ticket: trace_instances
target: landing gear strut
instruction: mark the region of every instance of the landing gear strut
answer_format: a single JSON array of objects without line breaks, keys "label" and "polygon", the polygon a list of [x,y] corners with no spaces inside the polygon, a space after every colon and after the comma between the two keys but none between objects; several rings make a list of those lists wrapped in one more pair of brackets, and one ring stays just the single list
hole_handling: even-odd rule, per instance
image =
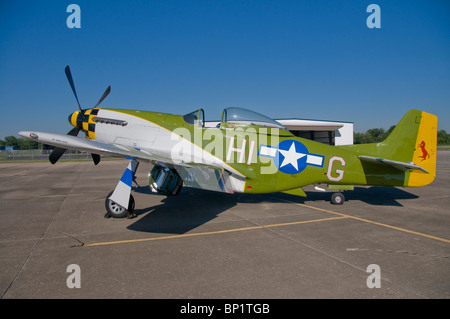
[{"label": "landing gear strut", "polygon": [[105,201],[105,207],[107,212],[105,215],[106,218],[112,217],[119,218],[123,218],[125,217],[132,218],[137,215],[132,212],[134,211],[135,203],[133,196],[131,195],[131,191],[132,183],[135,178],[135,173],[137,169],[139,163],[134,159],[130,159],[130,161],[115,189],[108,195]]}]

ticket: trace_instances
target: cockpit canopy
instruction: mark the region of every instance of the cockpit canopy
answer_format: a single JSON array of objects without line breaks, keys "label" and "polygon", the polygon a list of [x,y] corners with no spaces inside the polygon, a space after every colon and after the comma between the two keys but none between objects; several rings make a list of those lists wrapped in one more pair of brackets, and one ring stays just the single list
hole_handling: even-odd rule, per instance
[{"label": "cockpit canopy", "polygon": [[[272,119],[266,116],[256,112],[247,109],[236,107],[230,107],[224,109],[222,113],[222,117],[219,124],[225,123],[229,123],[245,125],[251,125],[267,127],[271,128],[275,128],[288,131],[283,125]],[[205,127],[205,120],[204,113],[203,109],[199,109],[183,116],[185,122],[189,124],[193,124],[198,123],[200,127]]]},{"label": "cockpit canopy", "polygon": [[266,116],[256,112],[247,109],[236,107],[230,107],[223,110],[221,122],[224,123],[233,123],[249,125],[261,126],[281,129],[286,130],[284,126],[276,121]]}]

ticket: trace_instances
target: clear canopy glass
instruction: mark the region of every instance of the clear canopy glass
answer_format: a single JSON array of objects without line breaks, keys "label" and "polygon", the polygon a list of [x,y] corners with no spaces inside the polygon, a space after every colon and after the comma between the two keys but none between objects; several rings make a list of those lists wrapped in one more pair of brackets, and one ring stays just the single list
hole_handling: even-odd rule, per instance
[{"label": "clear canopy glass", "polygon": [[236,107],[230,107],[223,110],[222,119],[222,123],[235,123],[251,125],[271,127],[286,130],[284,126],[276,121],[266,116],[256,112],[247,109]]},{"label": "clear canopy glass", "polygon": [[[263,127],[277,128],[283,130],[288,130],[283,125],[276,121],[266,116],[256,112],[247,109],[236,107],[230,107],[224,109],[222,115],[221,123],[233,123],[246,125],[265,126]],[[194,125],[195,123],[201,127],[205,127],[205,117],[203,109],[198,109],[183,116],[184,121],[188,124]],[[220,123],[216,126],[220,128]]]},{"label": "clear canopy glass", "polygon": [[183,116],[184,121],[187,123],[192,125],[197,123],[199,126],[204,127],[205,120],[204,111],[203,109],[198,109]]}]

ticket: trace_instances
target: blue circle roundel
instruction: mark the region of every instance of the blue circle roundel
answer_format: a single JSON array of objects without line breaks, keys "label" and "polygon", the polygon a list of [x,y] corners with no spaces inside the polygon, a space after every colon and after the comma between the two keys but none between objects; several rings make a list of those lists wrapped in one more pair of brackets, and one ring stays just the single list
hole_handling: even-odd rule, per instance
[{"label": "blue circle roundel", "polygon": [[278,147],[278,151],[274,162],[279,171],[288,174],[298,174],[306,168],[307,164],[307,160],[308,150],[305,145],[300,142],[293,140],[286,140],[279,143]]}]

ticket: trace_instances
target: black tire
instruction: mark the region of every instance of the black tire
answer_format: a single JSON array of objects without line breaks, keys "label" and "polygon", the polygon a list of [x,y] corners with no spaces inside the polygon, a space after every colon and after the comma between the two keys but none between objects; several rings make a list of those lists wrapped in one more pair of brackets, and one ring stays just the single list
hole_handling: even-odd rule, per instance
[{"label": "black tire", "polygon": [[183,184],[182,180],[181,179],[180,177],[178,184],[175,189],[173,193],[172,192],[172,196],[175,196],[179,194],[182,188]]},{"label": "black tire", "polygon": [[135,207],[135,203],[134,198],[130,193],[129,205],[128,206],[128,210],[126,210],[122,207],[111,200],[108,198],[112,195],[113,191],[111,191],[106,198],[105,202],[105,206],[107,213],[108,217],[120,218],[124,218],[129,216],[129,214],[133,213]]},{"label": "black tire", "polygon": [[336,193],[334,193],[331,197],[331,203],[335,205],[342,205],[344,203],[345,199],[344,195],[342,193],[338,192]]}]

